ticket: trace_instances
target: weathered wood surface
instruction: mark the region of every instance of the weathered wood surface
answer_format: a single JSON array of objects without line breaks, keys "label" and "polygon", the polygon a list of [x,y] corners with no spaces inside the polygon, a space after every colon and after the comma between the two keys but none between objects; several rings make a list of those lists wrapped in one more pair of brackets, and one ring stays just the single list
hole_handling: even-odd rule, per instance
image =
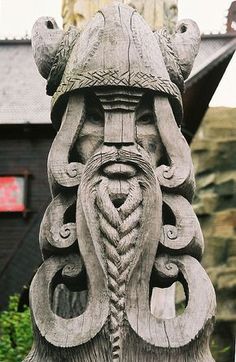
[{"label": "weathered wood surface", "polygon": [[[194,191],[193,168],[189,149],[179,127],[182,115],[181,93],[184,79],[190,71],[197,50],[200,37],[196,24],[188,20],[178,25],[174,34],[153,33],[133,8],[117,3],[100,11],[80,35],[72,28],[73,37],[67,32],[57,45],[60,58],[51,45],[48,50],[53,57],[54,63],[44,54],[48,44],[38,46],[41,25],[43,35],[55,30],[50,28],[54,21],[40,19],[34,28],[33,37],[34,54],[41,71],[44,61],[52,68],[47,79],[50,90],[53,94],[52,105],[52,122],[58,131],[49,154],[48,165],[49,181],[53,199],[45,213],[40,232],[40,244],[44,261],[33,280],[30,293],[35,342],[31,352],[25,361],[129,361],[189,361],[208,362],[213,361],[209,348],[209,340],[215,311],[215,294],[209,279],[199,262],[203,251],[203,240],[199,224],[190,204]],[[170,318],[156,316],[152,313],[151,300],[153,288],[167,288],[178,281],[182,284],[186,295],[186,307],[181,314]],[[62,44],[69,43],[69,49],[62,53]],[[59,77],[55,76],[55,69],[59,69]]]}]

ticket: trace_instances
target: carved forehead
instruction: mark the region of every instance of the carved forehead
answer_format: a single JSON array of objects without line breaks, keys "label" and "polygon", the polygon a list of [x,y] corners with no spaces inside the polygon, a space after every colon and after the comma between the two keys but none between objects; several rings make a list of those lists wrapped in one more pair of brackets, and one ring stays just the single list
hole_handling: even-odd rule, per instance
[{"label": "carved forehead", "polygon": [[104,88],[95,90],[96,95],[100,101],[103,107],[104,111],[115,111],[119,110],[130,111],[134,111],[139,103],[144,93],[144,91],[140,89],[120,87],[114,87],[104,89]]},{"label": "carved forehead", "polygon": [[141,109],[147,108],[149,109],[153,107],[153,101],[154,93],[150,91],[133,88],[117,87],[110,87],[106,88],[101,88],[90,90],[85,93],[86,101],[86,106],[87,112],[91,108],[97,107],[101,106],[105,112],[120,111],[134,112]]}]

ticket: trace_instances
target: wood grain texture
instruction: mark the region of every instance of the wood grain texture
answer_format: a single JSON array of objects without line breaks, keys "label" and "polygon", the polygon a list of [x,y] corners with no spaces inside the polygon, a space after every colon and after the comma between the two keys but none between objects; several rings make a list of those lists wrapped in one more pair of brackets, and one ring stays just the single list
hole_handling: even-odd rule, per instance
[{"label": "wood grain texture", "polygon": [[186,199],[180,195],[173,195],[163,194],[163,200],[164,204],[168,206],[171,210],[175,218],[175,225],[169,225],[164,223],[163,227],[163,231],[160,242],[163,246],[165,250],[166,247],[170,253],[173,249],[181,254],[186,253],[193,256],[198,259],[201,259],[203,251],[204,246],[204,242],[203,237],[199,223],[197,218],[194,212],[192,207]]},{"label": "wood grain texture", "polygon": [[[79,101],[76,96],[76,98],[71,97],[70,101],[68,103],[60,129],[57,134],[51,148],[48,159],[48,176],[53,179],[50,182],[52,193],[57,193],[56,189],[56,185],[62,185],[60,186],[70,187],[77,186],[80,181],[83,167],[84,166],[77,162],[70,162],[69,158],[70,154],[82,125],[84,118],[85,107],[83,97]],[[76,113],[77,121],[74,120],[75,115]]]},{"label": "wood grain texture", "polygon": [[[212,328],[215,308],[215,294],[209,279],[199,262],[203,251],[203,240],[199,224],[190,204],[194,191],[194,178],[190,151],[179,127],[182,108],[180,95],[182,90],[177,80],[184,78],[182,63],[183,56],[174,49],[174,39],[169,35],[167,48],[162,48],[158,39],[133,8],[117,3],[99,12],[75,41],[62,63],[67,62],[60,84],[53,95],[52,110],[52,120],[58,131],[49,154],[48,165],[49,181],[53,199],[45,213],[40,229],[40,246],[45,260],[34,277],[31,287],[31,307],[35,339],[33,349],[25,361],[103,361],[121,362],[126,361],[189,361],[208,362],[213,361],[209,348],[209,339]],[[186,306],[181,314],[168,317],[154,315],[151,297],[154,288],[169,288],[177,281],[182,284],[186,297]],[[182,41],[187,65],[191,68],[199,36],[195,26],[187,32],[190,22],[180,34],[176,31],[173,36]],[[165,51],[171,49],[174,58],[168,63]],[[172,77],[174,60],[179,65],[175,69],[176,77]],[[188,47],[184,41],[192,38],[192,46]],[[46,55],[39,53],[35,57],[40,59]]]}]

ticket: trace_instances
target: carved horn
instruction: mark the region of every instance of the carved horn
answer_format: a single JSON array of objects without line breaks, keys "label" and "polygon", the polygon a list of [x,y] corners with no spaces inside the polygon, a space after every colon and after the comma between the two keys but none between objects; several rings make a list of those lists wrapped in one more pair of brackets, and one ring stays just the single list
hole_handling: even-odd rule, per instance
[{"label": "carved horn", "polygon": [[196,23],[189,19],[185,19],[178,22],[175,33],[174,34],[172,40],[173,47],[175,52],[179,59],[179,63],[184,80],[188,77],[192,69],[194,61],[199,49],[200,42],[200,38],[201,38],[199,29]]},{"label": "carved horn", "polygon": [[59,45],[63,37],[64,32],[58,26],[54,19],[50,17],[40,17],[35,23],[32,30],[32,45],[34,58],[39,71],[43,78],[47,79],[53,64],[54,57],[57,51]]}]

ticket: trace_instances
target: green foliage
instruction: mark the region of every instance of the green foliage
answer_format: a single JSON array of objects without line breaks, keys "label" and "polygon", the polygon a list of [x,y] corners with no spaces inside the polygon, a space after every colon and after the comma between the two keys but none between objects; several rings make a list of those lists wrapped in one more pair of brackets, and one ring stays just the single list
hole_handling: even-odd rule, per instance
[{"label": "green foliage", "polygon": [[18,308],[19,296],[15,295],[15,296],[10,297],[10,300],[8,310],[4,311],[0,313],[0,362],[21,362],[25,358],[31,347],[32,343],[32,331],[31,326],[30,313],[29,308],[26,307],[23,312],[18,312]]},{"label": "green foliage", "polygon": [[[30,314],[29,308],[26,306],[23,312],[18,312],[19,295],[11,296],[10,299],[8,310],[4,311],[0,313],[0,362],[22,362],[30,350],[32,345],[33,339],[32,334]],[[231,347],[227,344],[223,342],[220,337],[215,334],[211,340],[211,351],[216,361],[221,362],[228,362],[232,360],[230,356],[231,354]],[[177,314],[181,314],[185,308],[184,303],[179,303],[178,307]]]},{"label": "green foliage", "polygon": [[212,354],[214,358],[217,362],[233,362],[233,360],[231,357],[232,353],[232,349],[231,346],[227,345],[225,347],[225,343],[223,343],[222,339],[219,339],[219,337],[214,335],[213,336],[211,340],[210,347]]}]

